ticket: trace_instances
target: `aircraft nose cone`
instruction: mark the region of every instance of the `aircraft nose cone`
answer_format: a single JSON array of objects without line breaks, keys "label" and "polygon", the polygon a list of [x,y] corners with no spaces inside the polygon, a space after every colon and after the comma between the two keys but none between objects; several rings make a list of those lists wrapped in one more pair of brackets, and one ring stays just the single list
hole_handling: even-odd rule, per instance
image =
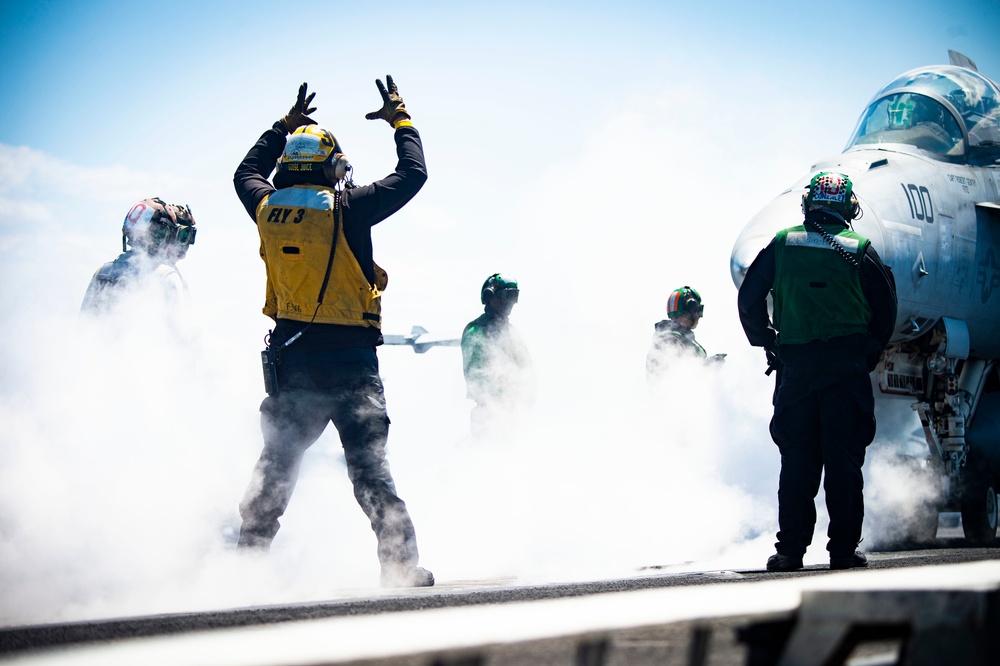
[{"label": "aircraft nose cone", "polygon": [[730,263],[731,275],[737,288],[741,285],[747,270],[760,251],[768,245],[778,231],[797,224],[802,220],[801,204],[802,190],[790,190],[778,196],[753,217],[739,235],[732,250]]}]

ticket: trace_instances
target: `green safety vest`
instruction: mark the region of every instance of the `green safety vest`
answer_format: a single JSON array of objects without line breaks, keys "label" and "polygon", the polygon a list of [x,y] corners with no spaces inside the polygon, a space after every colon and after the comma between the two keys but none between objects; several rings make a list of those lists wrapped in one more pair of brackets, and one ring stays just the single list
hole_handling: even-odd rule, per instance
[{"label": "green safety vest", "polygon": [[[776,235],[775,254],[775,279],[773,287],[773,323],[778,332],[778,345],[801,344],[816,340],[823,341],[842,336],[868,332],[872,311],[862,291],[859,269],[838,252],[817,232],[800,225],[781,231]],[[860,266],[870,240],[839,225],[822,226]]]}]

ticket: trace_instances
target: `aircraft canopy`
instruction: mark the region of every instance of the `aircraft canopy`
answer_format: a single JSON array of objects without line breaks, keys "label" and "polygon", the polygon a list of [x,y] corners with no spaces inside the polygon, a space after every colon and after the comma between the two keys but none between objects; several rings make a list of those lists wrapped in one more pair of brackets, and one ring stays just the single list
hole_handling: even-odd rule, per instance
[{"label": "aircraft canopy", "polygon": [[1000,145],[1000,92],[995,84],[975,71],[955,66],[936,66],[912,70],[898,77],[880,90],[862,115],[848,146],[888,143],[905,144],[948,157],[960,157],[985,150],[994,153]]}]

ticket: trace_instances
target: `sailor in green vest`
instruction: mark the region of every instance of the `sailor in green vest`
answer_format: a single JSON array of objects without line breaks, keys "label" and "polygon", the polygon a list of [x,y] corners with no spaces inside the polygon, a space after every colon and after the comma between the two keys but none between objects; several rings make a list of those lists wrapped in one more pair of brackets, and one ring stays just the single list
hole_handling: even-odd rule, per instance
[{"label": "sailor in green vest", "polygon": [[518,332],[509,322],[509,316],[519,297],[518,282],[510,276],[496,273],[487,278],[481,288],[481,300],[485,312],[465,327],[461,340],[463,367],[467,388],[467,396],[476,402],[470,417],[472,435],[479,436],[505,433],[517,421],[520,411],[534,400],[535,380],[532,362],[526,345]]},{"label": "sailor in green vest", "polygon": [[[381,295],[387,284],[387,275],[373,260],[371,228],[400,209],[420,190],[427,177],[420,137],[391,77],[385,83],[375,80],[384,105],[365,117],[384,120],[393,128],[398,161],[393,173],[372,184],[356,187],[350,178],[351,167],[334,135],[310,119],[312,97],[303,82],[293,109],[260,137],[237,169],[234,180],[238,196],[257,228],[266,275],[265,314],[276,321],[262,356],[267,395],[260,407],[264,447],[240,507],[242,522],[238,547],[267,551],[294,489],[303,454],[320,437],[331,420],[339,433],[355,498],[367,515],[377,539],[383,587],[433,586],[434,575],[419,566],[415,531],[404,502],[398,497],[385,455],[389,423],[375,348],[381,343]],[[267,179],[276,168],[273,185]]]},{"label": "sailor in green vest", "polygon": [[[892,334],[898,309],[892,272],[885,266],[867,238],[853,231],[849,223],[862,213],[849,178],[840,173],[822,172],[812,178],[803,199],[804,223],[781,231],[751,264],[738,293],[739,317],[750,344],[765,348],[770,371],[777,369],[770,433],[781,455],[778,497],[778,524],[776,551],[766,562],[768,571],[789,571],[803,568],[803,557],[812,539],[816,518],[815,498],[823,475],[829,522],[827,550],[831,569],[867,567],[867,558],[856,549],[861,539],[864,508],[862,467],[867,447],[875,436],[874,399],[869,375]],[[773,298],[773,310],[769,319],[767,297]]]},{"label": "sailor in green vest", "polygon": [[726,354],[716,354],[709,357],[703,346],[696,340],[694,330],[699,324],[704,313],[702,298],[697,290],[686,285],[673,291],[668,298],[666,307],[668,318],[655,323],[653,339],[646,358],[647,381],[654,382],[664,377],[666,371],[672,360],[683,357],[699,359],[712,363],[720,363],[724,361]]}]

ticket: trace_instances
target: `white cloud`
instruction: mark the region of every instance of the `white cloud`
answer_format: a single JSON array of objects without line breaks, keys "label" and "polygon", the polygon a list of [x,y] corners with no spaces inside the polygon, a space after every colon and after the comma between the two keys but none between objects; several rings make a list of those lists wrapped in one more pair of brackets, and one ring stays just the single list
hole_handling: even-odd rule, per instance
[{"label": "white cloud", "polygon": [[[771,123],[771,108],[745,106],[735,115],[729,102],[762,91],[757,81],[742,90],[717,90],[702,83],[666,91],[652,100],[630,99],[580,130],[574,149],[525,164],[485,149],[458,173],[453,166],[375,232],[376,259],[391,272],[385,299],[386,332],[405,332],[415,323],[441,334],[456,333],[481,311],[478,287],[491,272],[502,270],[520,279],[523,293],[512,319],[527,340],[539,371],[539,401],[517,440],[486,448],[467,442],[468,409],[457,348],[438,348],[420,356],[405,348],[381,348],[380,357],[391,419],[390,459],[401,495],[413,514],[424,562],[442,580],[499,575],[545,580],[632,573],[638,566],[709,560],[717,566],[760,566],[771,550],[778,460],[767,433],[770,387],[759,351],[748,348],[738,323],[727,259],[737,232],[753,213],[825,151],[827,136],[796,142],[806,120]],[[231,174],[242,153],[221,156],[181,169],[82,168],[28,148],[0,147],[0,200],[12,203],[0,216],[4,325],[19,349],[0,381],[0,407],[6,424],[0,455],[0,579],[8,593],[0,603],[0,623],[38,622],[320,598],[359,593],[377,581],[374,538],[350,491],[333,427],[314,446],[269,559],[241,560],[224,548],[221,532],[233,517],[261,444],[256,408],[262,394],[258,355],[268,323],[259,313],[264,283],[254,230],[231,190]],[[89,325],[75,314],[92,270],[117,254],[118,222],[135,200],[156,194],[192,205],[201,232],[180,269],[191,286],[194,329],[188,338],[173,338],[148,315]],[[645,387],[644,356],[670,290],[684,283],[700,289],[707,308],[697,335],[711,353],[729,353],[725,366],[712,374],[690,366],[667,393],[651,395]],[[793,103],[772,89],[776,108]]]}]

